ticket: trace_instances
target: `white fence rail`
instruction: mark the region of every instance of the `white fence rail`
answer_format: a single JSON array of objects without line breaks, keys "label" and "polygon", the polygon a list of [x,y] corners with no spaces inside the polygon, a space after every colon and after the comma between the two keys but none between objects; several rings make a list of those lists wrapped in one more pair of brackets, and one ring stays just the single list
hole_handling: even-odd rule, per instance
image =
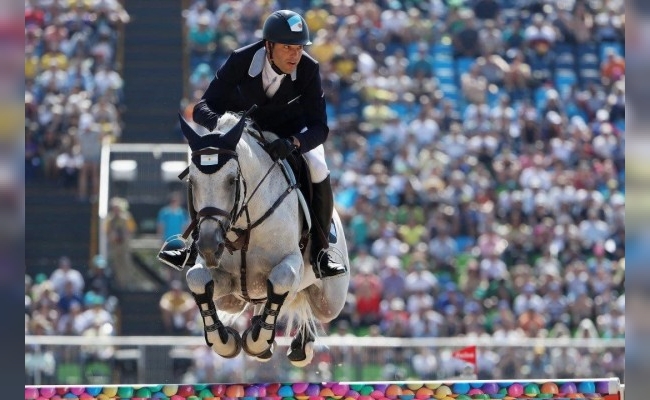
[{"label": "white fence rail", "polygon": [[[477,346],[479,377],[499,379],[554,379],[552,368],[543,376],[527,376],[523,373],[542,348],[544,357],[539,371],[544,371],[547,365],[551,365],[553,356],[568,351],[582,358],[582,363],[593,364],[593,376],[584,370],[566,378],[586,378],[614,376],[622,378],[622,371],[606,369],[612,364],[595,365],[613,354],[625,351],[625,339],[519,339],[497,340],[490,338],[402,338],[325,336],[318,339],[314,361],[307,367],[300,370],[291,366],[284,355],[291,339],[277,336],[274,357],[268,363],[261,363],[243,354],[233,359],[224,359],[217,356],[205,344],[203,337],[193,336],[148,336],[86,337],[54,336],[26,336],[26,374],[28,384],[121,384],[128,383],[189,382],[321,381],[335,380],[352,381],[410,379],[446,379],[467,376],[467,364],[452,357],[450,353],[466,346]],[[29,366],[43,364],[27,362],[28,359],[43,360],[49,354],[58,366],[78,364],[79,377],[70,372],[66,375]],[[508,356],[515,359],[520,368],[506,376],[499,376],[499,360],[505,360]],[[427,357],[435,359],[435,367],[428,369],[419,364]],[[86,372],[94,369],[87,366],[103,365],[105,370],[91,374]]]}]

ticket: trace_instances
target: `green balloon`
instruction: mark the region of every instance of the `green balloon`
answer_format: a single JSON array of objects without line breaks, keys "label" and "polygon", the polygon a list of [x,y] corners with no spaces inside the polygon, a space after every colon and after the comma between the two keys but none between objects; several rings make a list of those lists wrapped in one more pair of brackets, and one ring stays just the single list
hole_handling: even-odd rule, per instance
[{"label": "green balloon", "polygon": [[129,398],[133,397],[134,391],[132,387],[128,386],[120,386],[118,389],[117,393],[118,397],[123,398]]},{"label": "green balloon", "polygon": [[133,397],[144,398],[150,398],[151,396],[151,391],[149,388],[145,387],[141,388],[140,388],[135,391],[135,396]]}]

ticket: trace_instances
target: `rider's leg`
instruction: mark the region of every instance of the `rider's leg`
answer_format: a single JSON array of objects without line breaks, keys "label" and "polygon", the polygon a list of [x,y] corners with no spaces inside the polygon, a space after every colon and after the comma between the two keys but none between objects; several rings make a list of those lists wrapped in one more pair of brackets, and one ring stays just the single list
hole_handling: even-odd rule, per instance
[{"label": "rider's leg", "polygon": [[341,275],[346,272],[345,266],[331,261],[327,250],[329,246],[329,234],[331,227],[332,218],[334,206],[334,201],[329,172],[326,164],[323,145],[321,145],[306,153],[305,154],[305,159],[309,167],[313,193],[312,204],[312,224],[311,239],[312,243],[311,256],[312,265],[315,273],[318,278],[323,278]]},{"label": "rider's leg", "polygon": [[[198,238],[198,230],[195,229],[192,233],[192,242],[183,247],[177,249],[161,250],[158,255],[159,260],[175,269],[182,271],[185,265],[193,266],[195,264],[198,253],[195,243]],[[192,188],[188,185],[187,204],[191,222],[196,219],[196,212],[194,209],[193,203]]]}]

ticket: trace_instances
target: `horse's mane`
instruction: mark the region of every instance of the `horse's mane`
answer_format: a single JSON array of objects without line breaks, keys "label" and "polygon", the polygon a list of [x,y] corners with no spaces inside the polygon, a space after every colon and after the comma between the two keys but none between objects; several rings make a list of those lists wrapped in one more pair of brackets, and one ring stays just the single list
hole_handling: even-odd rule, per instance
[{"label": "horse's mane", "polygon": [[234,112],[228,111],[222,115],[218,120],[217,125],[215,129],[221,132],[226,132],[237,123],[242,116],[243,112]]}]

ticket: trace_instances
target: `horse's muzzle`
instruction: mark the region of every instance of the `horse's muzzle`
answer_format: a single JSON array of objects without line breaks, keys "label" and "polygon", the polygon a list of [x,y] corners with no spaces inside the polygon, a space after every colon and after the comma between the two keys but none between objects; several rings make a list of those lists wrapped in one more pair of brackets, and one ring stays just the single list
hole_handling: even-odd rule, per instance
[{"label": "horse's muzzle", "polygon": [[210,229],[209,224],[203,224],[200,231],[198,239],[196,243],[197,249],[204,260],[205,260],[208,267],[216,267],[223,254],[225,247],[225,234],[220,224],[214,229]]}]

